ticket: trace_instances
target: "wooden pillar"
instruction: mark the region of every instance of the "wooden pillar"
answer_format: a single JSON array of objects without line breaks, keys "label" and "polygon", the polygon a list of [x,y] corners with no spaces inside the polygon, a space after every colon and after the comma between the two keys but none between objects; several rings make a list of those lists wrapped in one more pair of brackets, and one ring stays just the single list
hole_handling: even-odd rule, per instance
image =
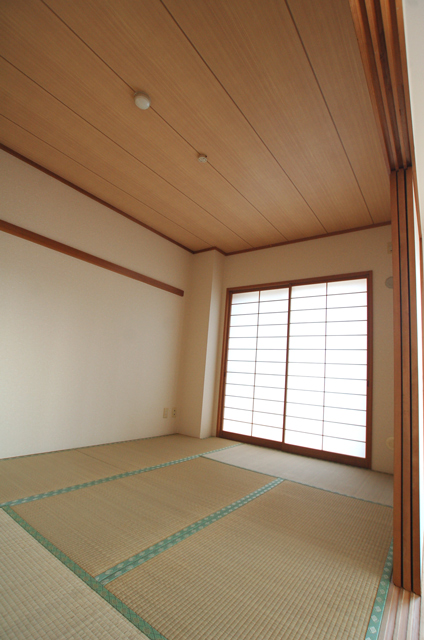
[{"label": "wooden pillar", "polygon": [[396,170],[391,173],[391,198],[392,220],[394,298],[395,388],[394,402],[395,406],[394,517],[394,561],[393,578],[395,585],[420,595],[421,591],[419,475],[419,430],[418,365],[417,284],[416,275],[420,265],[416,265],[415,252],[417,239],[415,230],[412,168]]}]

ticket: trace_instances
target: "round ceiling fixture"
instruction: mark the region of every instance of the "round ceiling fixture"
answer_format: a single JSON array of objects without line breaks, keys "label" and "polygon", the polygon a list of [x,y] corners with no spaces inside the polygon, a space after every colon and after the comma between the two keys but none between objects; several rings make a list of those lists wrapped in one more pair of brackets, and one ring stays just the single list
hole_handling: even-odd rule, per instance
[{"label": "round ceiling fixture", "polygon": [[202,154],[199,154],[198,159],[199,162],[203,163],[207,163],[208,160],[206,155]]},{"label": "round ceiling fixture", "polygon": [[150,97],[144,92],[136,92],[134,95],[134,101],[137,107],[143,110],[147,110],[150,106],[151,102]]}]

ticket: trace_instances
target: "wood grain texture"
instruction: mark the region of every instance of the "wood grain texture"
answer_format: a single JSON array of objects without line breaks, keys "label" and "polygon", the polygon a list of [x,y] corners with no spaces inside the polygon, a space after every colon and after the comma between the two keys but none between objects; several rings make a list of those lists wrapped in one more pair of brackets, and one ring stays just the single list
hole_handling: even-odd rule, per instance
[{"label": "wood grain texture", "polygon": [[[211,245],[218,244],[226,249],[236,244],[245,249],[249,244],[219,221],[215,219],[177,190],[151,171],[145,172],[142,165],[132,156],[58,101],[45,100],[48,95],[45,91],[8,63],[0,58],[0,73],[3,77],[6,89],[0,92],[3,105],[3,113],[8,119],[29,131],[77,162],[136,198],[152,209],[164,215],[185,228],[189,225],[190,231]],[[31,107],[29,107],[26,96],[31,94]],[[51,121],[55,121],[55,128],[51,128]]]},{"label": "wood grain texture", "polygon": [[190,40],[293,182],[299,189],[327,231],[351,227],[354,219],[357,224],[370,224],[372,221],[343,147],[290,14],[284,1],[263,0],[259,3],[254,0],[235,0],[229,3],[224,0],[191,0],[181,3],[176,0],[163,1]]},{"label": "wood grain texture", "polygon": [[390,142],[390,136],[389,131],[384,113],[383,97],[378,77],[377,65],[375,59],[370,29],[364,0],[349,0],[351,11],[356,33],[366,79],[373,108],[381,145],[384,153],[387,169],[390,173],[391,168],[395,166],[395,159],[393,153],[393,146]]},{"label": "wood grain texture", "polygon": [[[371,225],[338,231],[318,235],[280,243],[278,243],[262,247],[257,247],[238,251],[230,252],[224,255],[234,255],[238,254],[251,252],[274,247],[283,246],[290,244],[295,244],[301,242],[305,242],[322,238],[327,237],[338,235],[343,235],[347,233],[351,233],[364,230],[375,228],[382,226],[387,226],[392,223],[389,221]],[[207,248],[206,251],[211,249]],[[198,253],[197,251],[194,253]]]},{"label": "wood grain texture", "polygon": [[394,339],[394,460],[394,550],[393,577],[395,585],[402,585],[402,462],[402,371],[401,364],[402,360],[401,343],[401,305],[400,282],[400,272],[399,267],[400,263],[398,205],[397,178],[396,172],[392,172],[390,179],[391,185],[392,235],[393,291],[393,317]]},{"label": "wood grain texture", "polygon": [[420,267],[415,261],[416,246],[419,241],[413,204],[412,169],[393,172],[391,180],[392,187],[393,241],[394,300],[395,376],[395,463],[394,486],[394,570],[393,577],[395,585],[419,595],[421,594],[420,488],[419,484],[421,460],[419,454],[419,374],[418,359],[423,355],[418,353],[417,290],[416,274]]},{"label": "wood grain texture", "polygon": [[184,296],[184,291],[155,279],[144,275],[93,255],[69,246],[0,219],[0,231],[1,231],[32,242],[72,257],[130,278],[180,296]]},{"label": "wood grain texture", "polygon": [[186,140],[196,151],[207,153],[210,166],[221,174],[288,239],[319,233],[324,230],[308,206],[218,82],[197,54],[160,2],[144,1],[136,4],[128,0],[118,3],[105,4],[96,0],[71,3],[52,0],[46,3],[131,88],[148,90],[153,100],[152,109]]},{"label": "wood grain texture", "polygon": [[420,462],[421,464],[420,451],[419,388],[419,360],[423,354],[419,352],[418,327],[418,317],[422,318],[418,314],[417,285],[417,274],[421,268],[416,262],[416,249],[419,245],[418,228],[415,217],[412,168],[408,168],[405,173],[405,192],[408,238],[408,265],[410,300],[409,308],[410,312],[410,372],[411,416],[411,502],[412,520],[411,543],[413,560],[412,565],[412,580],[413,590],[417,595],[421,595],[421,561],[420,502]]},{"label": "wood grain texture", "polygon": [[393,100],[393,95],[391,89],[384,29],[381,13],[380,0],[365,0],[366,13],[370,30],[372,46],[376,65],[378,82],[380,86],[383,104],[383,112],[382,116],[386,119],[389,136],[389,142],[395,162],[394,169],[401,167],[402,163],[400,147],[399,133],[396,126],[396,118]]},{"label": "wood grain texture", "polygon": [[411,542],[412,538],[411,483],[411,376],[410,362],[411,348],[410,341],[411,337],[409,323],[410,319],[409,298],[408,247],[407,219],[405,191],[406,187],[404,170],[397,171],[398,202],[400,275],[401,325],[401,365],[402,387],[402,512],[403,516],[402,531],[402,554],[403,570],[402,585],[407,591],[412,591],[412,555]]},{"label": "wood grain texture", "polygon": [[[409,142],[411,153],[411,162],[413,170],[414,188],[415,193],[418,193],[418,185],[416,167],[415,153],[413,132],[411,106],[409,86],[405,32],[405,27],[402,0],[395,0],[396,10],[397,31],[398,33],[402,75],[402,80],[404,96],[405,100]],[[417,198],[415,203],[418,213],[418,221],[421,237],[423,228],[420,204]]]},{"label": "wood grain texture", "polygon": [[[0,23],[4,37],[0,45],[5,92],[1,114],[10,121],[3,143],[58,175],[194,251],[216,246],[225,253],[274,245],[387,221],[389,190],[358,51],[347,0],[325,0],[318,4],[308,0],[218,1],[134,0],[73,0],[18,0],[0,5]],[[151,109],[143,113],[134,107],[133,92],[142,89],[148,91],[152,99]],[[199,152],[208,154],[208,164],[197,163]],[[53,150],[56,167],[48,159],[45,145]],[[392,58],[400,55],[396,44]]]},{"label": "wood grain texture", "polygon": [[[210,249],[204,242],[164,216],[158,216],[142,203],[109,183],[95,174],[89,171],[70,158],[0,115],[2,138],[6,144],[0,144],[0,148],[5,151],[90,198],[111,209],[121,215],[190,252]],[[60,167],[67,179],[55,172]],[[141,222],[140,217],[152,224],[156,224],[154,228],[145,222]],[[22,154],[29,149],[32,151],[28,157]],[[8,143],[14,143],[15,151],[9,147]],[[126,212],[120,209],[119,205],[125,205]],[[194,245],[195,250],[187,248]],[[103,200],[101,196],[106,197],[107,201]]]},{"label": "wood grain texture", "polygon": [[[349,160],[373,221],[377,223],[388,220],[390,216],[390,195],[388,187],[389,175],[375,122],[374,115],[361,59],[349,4],[339,0],[322,0],[315,2],[308,0],[288,0],[288,4],[306,52]],[[320,38],[324,38],[327,44],[324,50]]]},{"label": "wood grain texture", "polygon": [[410,108],[406,68],[406,55],[404,33],[400,34],[400,29],[404,29],[401,5],[395,0],[349,0],[369,89],[377,121],[391,170],[396,170],[410,166],[413,159],[413,150]]},{"label": "wood grain texture", "polygon": [[394,89],[393,96],[396,127],[399,133],[399,143],[402,166],[405,167],[409,165],[411,160],[411,152],[409,144],[409,140],[407,118],[407,112],[402,73],[400,47],[395,2],[381,2],[381,11],[384,28],[387,59],[391,85]]},{"label": "wood grain texture", "polygon": [[[0,49],[2,55],[9,61],[73,111],[139,160],[144,169],[149,168],[219,220],[225,223],[232,216],[234,226],[243,222],[243,232],[262,243],[274,238],[285,239],[237,190],[208,164],[202,165],[197,160],[197,152],[153,110],[143,113],[134,106],[132,89],[99,59],[88,47],[84,46],[75,34],[53,14],[49,8],[40,3],[31,3],[31,14],[28,10],[28,3],[17,1],[13,6],[13,12],[0,9],[0,16],[9,38],[3,39]],[[34,21],[37,25],[37,31],[33,29]],[[63,69],[67,72],[64,78]]]}]

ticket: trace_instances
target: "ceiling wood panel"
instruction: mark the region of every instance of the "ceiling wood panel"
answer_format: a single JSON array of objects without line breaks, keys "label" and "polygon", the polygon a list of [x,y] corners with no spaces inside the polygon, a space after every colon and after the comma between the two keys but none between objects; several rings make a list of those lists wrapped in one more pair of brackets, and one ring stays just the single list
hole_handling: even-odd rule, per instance
[{"label": "ceiling wood panel", "polygon": [[311,68],[284,0],[231,0],[185,0],[183,4],[177,0],[163,0],[183,30],[292,180],[328,231],[351,227],[356,224],[371,224],[372,220]]},{"label": "ceiling wood panel", "polygon": [[[59,151],[9,120],[0,115],[3,144],[20,154],[49,171],[78,187],[97,198],[106,202],[113,207],[119,209],[123,206],[123,211],[151,228],[185,247],[190,246],[194,252],[206,249],[211,246],[174,222],[150,209],[142,203],[84,167]],[[57,172],[59,167],[61,172]]]},{"label": "ceiling wood panel", "polygon": [[[375,121],[371,100],[369,95],[353,22],[348,2],[337,0],[322,0],[315,2],[308,0],[288,0],[288,5],[292,14],[323,94],[343,144],[374,223],[384,222],[390,220],[389,168],[384,157]],[[326,43],[325,50],[316,34],[320,34]]]},{"label": "ceiling wood panel", "polygon": [[[0,52],[3,57],[103,133],[227,226],[231,216],[233,229],[239,229],[242,222],[248,244],[284,241],[285,237],[276,229],[233,187],[209,165],[203,165],[197,162],[197,152],[171,128],[153,110],[143,113],[134,106],[132,90],[119,78],[54,15],[49,8],[38,2],[33,2],[30,15],[27,9],[28,1],[16,0],[12,11],[5,12],[0,5],[0,18],[8,35],[0,45]],[[34,31],[34,20],[38,26]],[[51,51],[57,52],[52,57]]]},{"label": "ceiling wood panel", "polygon": [[[385,164],[347,0],[107,0],[4,0],[0,5],[0,72],[3,78],[3,143],[71,183],[194,251],[214,246],[228,253],[366,226],[389,220],[389,189]],[[141,113],[134,105],[133,92],[146,90],[153,100],[150,110]],[[198,153],[208,154],[208,164],[198,163]]]},{"label": "ceiling wood panel", "polygon": [[196,150],[207,154],[210,164],[253,204],[288,239],[318,234],[325,231],[301,195],[284,173],[230,98],[199,57],[159,0],[139,0],[136,4],[130,0],[106,4],[100,0],[75,0],[71,3],[60,0],[47,0],[47,4],[134,90],[147,90],[152,98],[152,108]]},{"label": "ceiling wood panel", "polygon": [[[225,252],[235,243],[242,249],[250,247],[247,242],[204,211],[152,172],[148,173],[139,162],[56,100],[46,101],[44,91],[34,83],[4,60],[0,59],[0,74],[5,81],[7,92],[0,89],[3,114],[10,120],[36,135],[81,164],[138,199],[146,205],[159,212],[192,232],[210,245],[216,246],[219,242]],[[26,98],[27,94],[31,96],[30,107]],[[55,124],[54,131],[51,125],[52,120]]]}]

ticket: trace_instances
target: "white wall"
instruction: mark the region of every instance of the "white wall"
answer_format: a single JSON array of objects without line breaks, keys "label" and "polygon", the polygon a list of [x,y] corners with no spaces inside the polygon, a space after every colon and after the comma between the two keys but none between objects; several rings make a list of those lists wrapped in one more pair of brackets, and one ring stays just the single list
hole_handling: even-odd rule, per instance
[{"label": "white wall", "polygon": [[[391,256],[386,248],[391,239],[390,226],[225,257],[214,251],[194,256],[20,161],[1,151],[0,218],[186,290],[184,299],[0,232],[0,394],[0,457],[102,443],[180,431],[200,438],[215,433],[225,297],[225,288],[369,270],[374,273],[374,352],[373,469],[392,473],[392,453],[384,444],[393,431],[393,367],[392,292],[383,285],[391,270]],[[162,417],[163,407],[177,407],[177,419]]]},{"label": "white wall", "polygon": [[[176,406],[178,373],[185,299],[4,233],[0,233],[0,458],[175,432],[178,428],[175,418],[162,419],[163,408]],[[187,287],[192,255],[4,152],[0,152],[0,218],[183,289]]]},{"label": "white wall", "polygon": [[[393,473],[393,453],[386,447],[386,439],[393,435],[393,292],[385,286],[385,280],[392,275],[392,257],[388,250],[388,245],[391,241],[391,230],[390,225],[370,230],[356,232],[226,257],[223,284],[222,301],[227,288],[256,284],[260,284],[373,270],[374,298],[374,373],[373,396],[373,444],[372,469]],[[216,424],[217,402],[216,396],[214,411],[214,419]],[[222,344],[223,314],[220,331]]]},{"label": "white wall", "polygon": [[180,396],[181,433],[191,436],[204,438],[215,434],[216,424],[213,420],[215,399],[218,392],[215,381],[220,364],[219,351],[219,331],[222,312],[221,304],[222,296],[222,281],[225,257],[216,250],[193,255],[191,280],[188,290],[180,375]]}]

